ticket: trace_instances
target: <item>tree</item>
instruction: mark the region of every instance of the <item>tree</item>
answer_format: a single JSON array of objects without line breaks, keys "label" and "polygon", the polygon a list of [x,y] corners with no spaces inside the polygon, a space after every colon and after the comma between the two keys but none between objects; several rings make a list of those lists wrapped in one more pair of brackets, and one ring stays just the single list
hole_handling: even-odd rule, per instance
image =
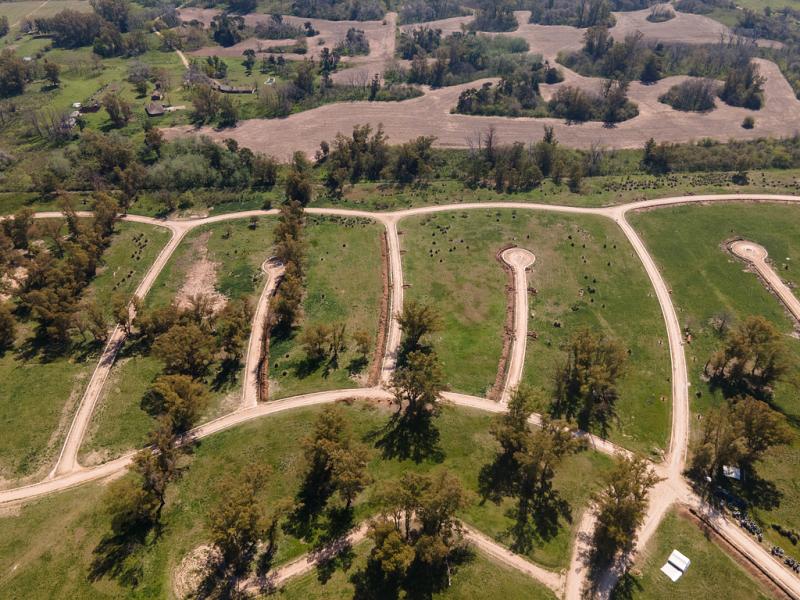
[{"label": "tree", "polygon": [[784,417],[764,402],[748,397],[742,397],[726,402],[708,414],[703,423],[701,436],[694,448],[691,470],[699,480],[708,477],[713,481],[718,481],[722,475],[722,466],[739,466],[744,469],[753,471],[755,465],[771,447],[791,442],[791,434]]},{"label": "tree", "polygon": [[704,369],[714,384],[721,386],[726,395],[731,396],[742,394],[765,398],[770,397],[775,383],[783,376],[787,369],[786,350],[781,334],[773,324],[762,316],[749,316],[727,335],[724,347],[713,354]]},{"label": "tree", "polygon": [[373,499],[382,513],[371,521],[368,534],[374,544],[366,568],[355,577],[356,597],[373,598],[399,597],[398,588],[427,597],[449,586],[452,562],[456,560],[463,545],[462,528],[454,516],[465,507],[469,498],[457,476],[444,468],[429,474],[406,473],[398,480],[386,482],[378,488]]},{"label": "tree", "polygon": [[252,165],[252,186],[259,189],[272,189],[275,185],[277,181],[278,171],[278,163],[273,157],[260,154],[255,154]]},{"label": "tree", "polygon": [[411,352],[421,348],[424,337],[441,330],[441,318],[434,308],[429,305],[423,304],[415,300],[404,302],[403,310],[396,317],[405,338],[403,344],[405,352]]},{"label": "tree", "polygon": [[509,403],[509,409],[507,413],[498,417],[492,425],[491,432],[500,445],[500,450],[492,462],[482,468],[479,479],[479,486],[482,496],[498,504],[504,497],[516,497],[517,503],[514,511],[515,523],[512,532],[514,536],[514,550],[525,553],[530,550],[533,538],[551,539],[558,532],[558,522],[561,517],[570,518],[570,507],[553,486],[556,469],[563,458],[584,449],[583,441],[575,437],[564,421],[552,421],[545,417],[538,427],[530,427],[529,421],[533,411],[534,397],[529,389],[523,388],[515,391]]},{"label": "tree", "polygon": [[652,470],[648,461],[640,457],[621,457],[609,475],[606,486],[592,498],[596,505],[597,521],[593,541],[593,562],[600,566],[609,564],[613,561],[618,551],[626,552],[633,548],[638,527],[642,524],[646,513],[648,492],[660,479]]},{"label": "tree", "polygon": [[44,61],[44,76],[45,80],[49,82],[51,86],[55,87],[60,84],[60,67],[58,63],[48,61]]},{"label": "tree", "polygon": [[226,579],[236,582],[248,573],[259,543],[269,528],[266,511],[262,498],[269,476],[269,470],[261,464],[251,462],[239,475],[229,475],[224,478],[220,487],[219,499],[215,506],[209,511],[207,520],[212,542],[221,555],[221,570]]},{"label": "tree", "polygon": [[0,52],[0,97],[4,98],[21,94],[24,92],[28,80],[27,67],[23,60],[20,58],[11,50],[6,49]]},{"label": "tree", "polygon": [[588,429],[591,424],[598,423],[604,432],[615,413],[615,405],[618,395],[616,384],[619,377],[623,374],[626,361],[626,352],[618,341],[600,336],[587,329],[583,329],[575,333],[566,345],[566,357],[556,371],[555,380],[555,395],[551,409],[554,415],[571,419],[576,418],[581,428]]},{"label": "tree", "polygon": [[392,176],[399,185],[408,185],[413,183],[426,184],[433,171],[434,158],[432,151],[433,144],[437,139],[432,136],[422,136],[396,147],[394,159],[390,168]]},{"label": "tree", "polygon": [[391,386],[393,394],[393,402],[398,410],[405,418],[413,420],[423,416],[437,416],[440,409],[438,404],[439,396],[444,387],[443,373],[438,358],[434,352],[426,352],[414,351],[409,354],[405,364],[396,369],[392,377]]},{"label": "tree", "polygon": [[185,374],[195,378],[200,378],[204,376],[213,360],[213,339],[209,333],[203,330],[195,323],[173,325],[166,333],[158,337],[153,346],[153,354],[165,363],[166,371],[170,373]]},{"label": "tree", "polygon": [[645,61],[640,74],[640,81],[645,84],[653,84],[662,78],[662,71],[661,62],[658,56],[653,52],[651,52]]},{"label": "tree", "polygon": [[16,322],[8,304],[0,301],[0,357],[7,350],[13,347],[16,339]]},{"label": "tree", "polygon": [[208,404],[209,398],[207,388],[202,382],[196,381],[185,375],[161,375],[152,384],[142,400],[142,404],[151,414],[164,416],[169,419],[173,429],[177,434],[182,434],[190,430],[195,424]]},{"label": "tree", "polygon": [[193,104],[192,120],[197,123],[204,123],[213,120],[219,111],[221,97],[210,85],[204,84],[199,84],[192,87],[191,94],[191,100]]},{"label": "tree", "polygon": [[244,60],[242,64],[245,68],[248,75],[252,73],[253,66],[255,65],[256,57],[255,49],[249,48],[243,52]]},{"label": "tree", "polygon": [[104,108],[105,108],[114,127],[119,128],[124,127],[128,122],[132,115],[132,111],[130,103],[123,99],[115,92],[109,92],[104,95],[102,102]]},{"label": "tree", "polygon": [[156,426],[150,434],[150,446],[138,452],[133,460],[132,470],[140,475],[142,489],[147,495],[155,499],[155,510],[153,516],[154,523],[159,523],[162,510],[166,502],[166,495],[169,484],[177,477],[180,452],[177,443],[177,438],[170,419],[158,419]]},{"label": "tree", "polygon": [[106,21],[114,25],[120,32],[124,33],[128,31],[129,7],[129,3],[125,0],[91,0],[91,4],[94,11]]},{"label": "tree", "polygon": [[301,206],[306,206],[311,202],[313,195],[313,190],[310,171],[311,165],[301,152],[295,152],[293,158],[286,180],[285,187],[286,198],[290,202],[297,202]]},{"label": "tree", "polygon": [[233,302],[229,302],[218,315],[216,321],[216,328],[221,348],[228,356],[229,360],[238,365],[242,359],[244,346],[249,336],[253,313],[253,309],[247,298]]},{"label": "tree", "polygon": [[0,37],[3,37],[8,34],[9,30],[9,24],[7,16],[3,15],[4,16],[0,16]]},{"label": "tree", "polygon": [[238,121],[239,117],[239,104],[233,100],[230,96],[224,96],[219,100],[218,111],[218,125],[223,128],[228,127],[234,127]]},{"label": "tree", "polygon": [[330,341],[331,333],[331,329],[329,325],[325,324],[313,324],[305,328],[301,336],[301,343],[304,349],[307,361],[314,364],[319,364],[325,358]]}]

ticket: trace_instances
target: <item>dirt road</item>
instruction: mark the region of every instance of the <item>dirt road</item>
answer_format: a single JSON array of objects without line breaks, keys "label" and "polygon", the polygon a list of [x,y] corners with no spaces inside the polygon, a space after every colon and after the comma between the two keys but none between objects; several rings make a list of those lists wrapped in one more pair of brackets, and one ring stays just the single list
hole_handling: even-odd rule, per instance
[{"label": "dirt road", "polygon": [[249,408],[257,405],[259,400],[258,381],[258,373],[261,362],[261,349],[264,342],[265,325],[268,314],[270,301],[285,271],[285,267],[276,261],[267,259],[262,266],[262,270],[266,275],[267,279],[257,304],[252,323],[250,336],[246,353],[246,363],[244,369],[244,374],[241,407]]},{"label": "dirt road", "polygon": [[777,294],[779,298],[796,320],[800,321],[800,302],[767,260],[768,256],[767,250],[757,243],[745,240],[738,240],[729,245],[731,252],[751,264],[769,288]]},{"label": "dirt road", "polygon": [[[730,194],[676,197],[645,201],[607,208],[586,208],[510,202],[496,202],[432,206],[387,213],[373,213],[340,209],[310,209],[308,213],[359,216],[382,221],[394,234],[389,234],[393,281],[393,311],[402,306],[402,279],[397,223],[405,217],[452,210],[491,209],[517,209],[595,215],[612,219],[618,224],[642,262],[657,296],[667,329],[672,367],[672,429],[668,451],[663,464],[653,466],[664,480],[652,491],[646,519],[637,537],[642,548],[652,536],[665,512],[676,502],[707,510],[703,502],[692,493],[682,476],[689,436],[688,378],[679,322],[666,284],[639,236],[627,222],[626,215],[634,210],[693,203],[756,201],[800,202],[800,197],[781,195]],[[80,468],[74,460],[75,443],[82,435],[75,433],[85,429],[96,395],[82,402],[70,433],[55,476],[33,485],[0,492],[0,504],[23,501],[117,473],[129,464],[132,455],[89,469]],[[310,394],[242,409],[199,427],[193,433],[198,437],[204,437],[248,421],[282,411],[350,398],[387,399],[390,393],[380,387]],[[744,553],[766,574],[796,597],[800,599],[800,581],[779,563],[755,540],[719,516],[715,516],[719,534]],[[176,239],[198,225],[258,215],[274,215],[276,211],[247,211],[188,221],[162,221],[129,215],[128,220],[170,227],[173,231],[173,239],[162,252],[137,290],[137,294],[146,293],[171,252],[167,250]],[[580,537],[565,582],[566,598],[577,599],[586,584]],[[449,393],[445,399],[459,405],[499,412],[502,408],[496,403],[483,399]],[[619,573],[611,572],[602,580],[600,597],[607,597]],[[582,539],[592,531],[591,513],[586,513],[581,522]],[[609,452],[624,451],[604,442],[600,447]],[[113,355],[104,353],[99,370]],[[59,213],[39,213],[37,217],[54,217]],[[393,345],[387,343],[386,367]]]},{"label": "dirt road", "polygon": [[529,251],[522,248],[515,247],[505,250],[501,255],[501,259],[512,269],[514,281],[514,325],[512,337],[512,342],[505,383],[500,400],[502,405],[507,406],[512,392],[517,389],[521,380],[526,354],[528,327],[528,287],[527,272],[533,265],[536,259],[535,255]]}]

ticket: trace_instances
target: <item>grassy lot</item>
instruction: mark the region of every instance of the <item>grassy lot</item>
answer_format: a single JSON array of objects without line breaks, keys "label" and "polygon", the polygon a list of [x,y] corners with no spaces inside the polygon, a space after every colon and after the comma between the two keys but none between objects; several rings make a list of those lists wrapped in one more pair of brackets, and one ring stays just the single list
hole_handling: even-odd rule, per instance
[{"label": "grassy lot", "polygon": [[348,349],[340,359],[338,368],[328,372],[323,365],[309,370],[300,341],[304,329],[309,325],[345,323],[348,335],[360,329],[369,333],[373,340],[369,355],[371,359],[376,341],[383,284],[381,280],[381,244],[382,226],[360,219],[309,217],[307,229],[307,262],[306,293],[303,305],[303,316],[291,339],[273,339],[270,350],[271,398],[291,396],[306,392],[359,386],[365,383],[371,364],[362,364],[352,341],[348,341]]},{"label": "grassy lot", "polygon": [[[23,597],[31,600],[53,596],[89,598],[150,598],[167,596],[172,572],[187,553],[206,540],[205,518],[208,508],[220,497],[219,480],[221,473],[236,473],[247,463],[258,461],[271,467],[274,471],[264,493],[269,506],[294,495],[300,480],[302,450],[298,442],[310,432],[315,417],[321,409],[316,407],[276,415],[238,427],[202,441],[194,453],[193,462],[172,490],[164,515],[164,534],[131,562],[140,564],[143,577],[141,586],[133,590],[106,580],[91,585],[85,578],[94,547],[108,526],[99,501],[103,492],[103,484],[92,484],[33,502],[14,513],[4,513],[0,518],[0,585],[8,597]],[[494,448],[488,434],[490,416],[478,412],[446,407],[439,422],[444,460],[442,464],[460,475],[468,488],[474,489],[478,469],[493,457]],[[355,435],[362,437],[382,426],[389,414],[375,405],[357,403],[345,409]],[[376,454],[370,462],[369,469],[375,480],[396,477],[410,470],[424,472],[436,466],[433,462],[413,463],[409,461],[383,460]],[[283,534],[279,543],[276,565],[307,551],[308,543]],[[565,475],[565,479],[581,487],[598,476],[585,468],[585,464],[576,463],[581,472]],[[361,521],[371,513],[366,491],[355,503],[355,521]],[[571,497],[583,492],[570,489],[563,492]],[[487,505],[486,511],[500,510]]]},{"label": "grassy lot", "polygon": [[[0,16],[6,16],[11,27],[26,17],[32,18],[50,17],[63,10],[68,9],[83,12],[88,12],[92,10],[90,3],[86,0],[53,0],[46,3],[42,6],[43,2],[40,0],[24,0],[20,1],[10,1],[0,3]],[[14,32],[18,30],[18,27],[12,27],[11,31],[4,39],[5,44],[13,44],[14,40]]]},{"label": "grassy lot", "polygon": [[529,249],[538,257],[528,281],[539,293],[530,296],[529,330],[538,332],[539,340],[529,340],[523,380],[544,391],[545,396],[552,391],[553,369],[562,356],[561,345],[579,328],[586,325],[620,339],[630,351],[629,370],[620,383],[619,420],[610,434],[612,439],[630,447],[645,451],[663,447],[668,436],[670,403],[660,397],[669,395],[668,357],[660,313],[645,275],[623,236],[611,222],[592,217],[569,217],[507,210],[503,211],[464,211],[411,219],[401,223],[408,298],[431,302],[443,316],[444,328],[435,341],[452,389],[483,396],[495,381],[501,350],[506,304],[506,275],[494,256],[502,246],[513,243]]},{"label": "grassy lot", "polygon": [[[457,567],[453,575],[451,586],[444,591],[434,594],[432,598],[443,600],[474,600],[480,598],[502,598],[506,600],[542,600],[556,598],[550,590],[520,572],[509,568],[480,553],[476,552],[467,563]],[[355,556],[347,571],[337,571],[323,583],[316,572],[311,572],[292,580],[279,592],[278,597],[284,600],[339,600],[353,597],[354,587],[349,578],[365,567],[370,546],[367,541],[353,548]]]},{"label": "grassy lot", "polygon": [[[749,315],[761,315],[773,322],[786,334],[792,367],[786,381],[776,385],[774,404],[796,425],[800,416],[800,406],[793,383],[800,368],[800,343],[792,336],[794,324],[778,299],[769,293],[755,274],[746,272],[743,264],[724,251],[723,242],[734,236],[741,236],[764,245],[783,278],[796,285],[800,282],[800,274],[794,263],[800,256],[800,208],[786,205],[743,204],[737,205],[689,206],[661,209],[633,215],[630,220],[641,233],[672,290],[680,322],[692,332],[693,340],[685,349],[693,388],[692,411],[701,414],[722,401],[721,394],[712,392],[702,378],[703,367],[711,354],[722,342],[709,323],[711,317],[726,312],[738,320]],[[762,474],[775,484],[782,495],[780,506],[772,510],[756,509],[756,516],[764,523],[767,539],[798,555],[797,548],[773,532],[770,526],[774,521],[790,528],[800,529],[800,445],[796,436],[794,445],[773,450],[759,470]]]},{"label": "grassy lot", "polygon": [[[351,378],[347,367],[356,362],[357,354],[351,342],[349,350],[342,355],[339,368],[328,373],[321,367],[309,371],[305,369],[304,354],[298,339],[306,323],[329,323],[346,321],[349,333],[361,327],[376,337],[381,292],[380,269],[380,228],[370,222],[356,220],[309,218],[308,235],[308,275],[303,319],[292,338],[274,341],[271,348],[271,374],[275,398],[328,389],[358,387],[360,380]],[[208,260],[218,264],[216,289],[231,299],[247,297],[255,304],[263,282],[260,266],[271,252],[273,219],[262,219],[257,229],[251,230],[247,219],[207,226],[190,234],[177,250],[159,277],[146,301],[146,306],[162,306],[171,302],[179,292],[200,252],[207,248]],[[124,360],[114,367],[103,398],[96,411],[83,448],[84,456],[92,462],[114,456],[144,443],[151,424],[150,418],[141,408],[139,402],[144,392],[161,370],[160,362],[153,357],[137,354],[130,345],[123,354]],[[219,389],[212,389],[213,399],[205,417],[212,418],[233,409],[239,400],[240,380]],[[370,366],[365,365],[358,373],[365,374]]]},{"label": "grassy lot", "polygon": [[343,200],[329,201],[321,193],[313,204],[381,211],[436,204],[503,201],[554,204],[591,207],[617,205],[639,200],[682,195],[688,192],[696,194],[727,193],[797,193],[800,170],[771,170],[750,172],[750,184],[742,186],[732,185],[729,173],[673,174],[663,177],[635,174],[639,158],[633,151],[615,151],[616,161],[632,172],[628,175],[591,177],[583,180],[581,194],[569,192],[566,184],[556,185],[547,179],[542,186],[524,194],[499,194],[487,189],[470,190],[456,179],[458,170],[454,165],[451,178],[435,180],[425,189],[405,188],[376,184],[359,184],[347,190]]},{"label": "grassy lot", "polygon": [[[582,192],[578,194],[570,193],[565,184],[557,186],[548,180],[539,188],[524,194],[499,194],[487,189],[470,190],[451,177],[434,180],[428,188],[403,188],[382,184],[363,183],[347,189],[343,199],[334,201],[327,198],[321,186],[312,205],[378,211],[388,211],[420,206],[475,202],[510,201],[593,207],[622,204],[643,199],[661,198],[689,193],[797,193],[800,169],[756,171],[750,172],[750,185],[737,186],[730,183],[730,174],[676,174],[660,178],[643,175],[603,176],[584,179]],[[244,193],[235,201],[209,205],[197,194],[181,197],[181,202],[187,199],[188,205],[177,214],[218,214],[262,208],[267,201],[275,205],[283,198],[281,186],[272,191]],[[51,210],[58,207],[55,202],[26,191],[0,191],[0,214],[12,213],[24,205],[37,210]],[[31,183],[28,175],[18,171],[28,171],[37,164],[38,158],[25,159],[21,167],[0,175],[0,190],[28,190]],[[130,213],[150,216],[162,216],[164,209],[163,202],[145,191],[130,209]],[[124,131],[138,140],[141,134],[136,125],[129,125]],[[159,119],[158,126],[166,126],[166,119],[184,119],[182,115],[175,113]],[[154,56],[169,57],[168,54],[153,52]],[[104,111],[100,111],[98,119],[105,120]],[[79,197],[85,194],[75,192]]]},{"label": "grassy lot", "polygon": [[[652,540],[644,549],[628,578],[623,582],[631,592],[626,593],[619,587],[614,597],[618,600],[626,599],[649,600],[680,598],[686,600],[703,600],[720,597],[721,590],[727,600],[765,600],[770,597],[764,589],[745,572],[743,568],[730,557],[702,532],[695,523],[673,511],[665,516]],[[684,575],[674,584],[660,571],[673,549],[677,549],[691,559],[691,564]]]},{"label": "grassy lot", "polygon": [[[207,252],[207,259],[217,265],[215,286],[207,292],[218,291],[230,299],[247,297],[254,307],[263,283],[262,263],[269,255],[272,243],[272,219],[261,219],[256,229],[250,229],[249,220],[240,220],[203,227],[191,232],[177,249],[157,279],[145,300],[146,308],[170,305],[179,293],[193,264],[198,260],[200,253]],[[133,344],[126,344],[119,361],[112,370],[102,398],[98,404],[82,447],[82,456],[91,463],[103,460],[144,444],[153,420],[139,405],[143,394],[163,368],[160,361],[149,355],[142,355]],[[233,409],[239,398],[241,381],[237,380],[212,390],[213,398],[205,417],[212,418]]]},{"label": "grassy lot", "polygon": [[[72,353],[66,356],[47,356],[31,346],[32,327],[25,325],[19,333],[16,349],[0,357],[0,410],[0,477],[15,478],[30,475],[48,464],[57,448],[72,412],[78,402],[98,357],[99,348],[92,344],[78,343]],[[133,274],[117,291],[130,294],[168,238],[163,229],[140,224],[122,222],[117,225],[118,232],[103,256],[104,263],[97,277],[89,286],[86,295],[95,297],[101,305],[109,306],[115,276],[133,270]],[[147,239],[139,261],[133,261],[129,258],[138,249],[133,239],[138,236],[140,244]]]}]

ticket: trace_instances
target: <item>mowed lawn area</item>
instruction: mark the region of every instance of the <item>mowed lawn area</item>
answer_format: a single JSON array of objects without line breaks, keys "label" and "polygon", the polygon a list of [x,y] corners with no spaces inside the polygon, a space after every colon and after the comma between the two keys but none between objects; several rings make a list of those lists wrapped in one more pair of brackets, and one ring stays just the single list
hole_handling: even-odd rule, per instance
[{"label": "mowed lawn area", "polygon": [[[666,515],[654,536],[642,551],[629,576],[623,579],[612,598],[616,600],[671,600],[677,598],[684,600],[704,600],[723,597],[727,600],[765,600],[772,596],[699,528],[695,522],[673,510]],[[674,584],[660,569],[675,548],[689,558],[691,563],[685,574]]]},{"label": "mowed lawn area", "polygon": [[[208,510],[220,498],[220,473],[236,473],[253,461],[267,465],[273,470],[263,493],[266,504],[274,508],[281,500],[293,498],[301,481],[303,465],[302,439],[310,433],[321,406],[278,414],[240,426],[201,441],[190,464],[170,492],[163,518],[164,525],[162,537],[136,552],[125,565],[141,571],[140,584],[134,589],[106,579],[91,584],[87,577],[95,546],[107,530],[109,521],[103,510],[104,484],[91,484],[38,500],[0,515],[0,584],[6,596],[31,599],[58,597],[91,598],[151,598],[168,596],[174,571],[186,554],[209,539],[205,520]],[[437,423],[441,433],[442,462],[429,460],[418,463],[384,458],[374,449],[368,469],[375,481],[398,477],[407,471],[426,472],[442,466],[454,471],[474,494],[472,506],[463,515],[467,521],[479,528],[486,523],[502,523],[502,508],[489,503],[481,506],[476,490],[478,470],[493,458],[497,446],[488,432],[492,416],[475,411],[446,407]],[[560,466],[558,486],[566,497],[573,498],[591,493],[585,482],[599,482],[601,473],[591,468],[595,461],[583,461],[584,454]],[[363,440],[384,426],[390,413],[376,404],[358,403],[342,405],[355,437]],[[312,540],[300,540],[282,532],[274,564],[281,564],[309,550]],[[354,521],[360,522],[374,513],[368,489],[356,499]],[[569,553],[559,555],[558,564],[567,565]],[[583,508],[575,504],[575,512]]]},{"label": "mowed lawn area", "polygon": [[[0,478],[13,479],[32,475],[49,465],[57,452],[66,428],[95,366],[101,347],[88,340],[75,339],[72,350],[65,355],[52,355],[33,343],[34,322],[24,322],[19,328],[16,347],[0,357],[0,472]],[[116,225],[117,231],[103,255],[103,261],[96,277],[84,292],[84,298],[94,298],[102,306],[110,307],[114,294],[123,294],[129,297],[169,238],[168,230],[143,224],[121,222]]]},{"label": "mowed lawn area", "polygon": [[[800,407],[794,382],[800,372],[800,343],[794,334],[795,324],[779,300],[766,289],[756,274],[746,271],[745,263],[733,257],[725,248],[725,242],[734,237],[742,237],[763,245],[768,251],[773,266],[785,280],[794,285],[800,284],[800,266],[795,264],[800,258],[800,207],[778,204],[717,204],[709,206],[684,206],[637,213],[629,217],[632,224],[639,230],[670,287],[681,324],[691,332],[692,342],[684,346],[692,384],[691,405],[694,413],[701,415],[722,401],[721,393],[711,391],[703,378],[704,365],[714,351],[724,343],[711,324],[712,319],[721,314],[731,315],[734,323],[750,315],[760,315],[770,320],[784,333],[791,366],[785,380],[776,385],[773,403],[799,431]],[[774,522],[791,529],[800,529],[800,442],[796,434],[793,445],[773,449],[758,468],[760,475],[777,486],[779,506],[770,509],[756,508],[755,514],[763,523],[767,539],[797,556],[800,551],[788,541],[775,533],[771,526]],[[693,418],[696,435],[698,419]]]},{"label": "mowed lawn area", "polygon": [[564,356],[563,345],[584,326],[618,339],[628,351],[628,369],[619,384],[618,416],[609,437],[627,447],[658,455],[668,440],[670,409],[669,358],[661,314],[644,271],[624,237],[613,222],[594,217],[556,215],[517,210],[469,210],[408,219],[400,222],[407,298],[433,304],[443,317],[444,327],[434,340],[452,390],[484,396],[495,382],[501,351],[505,318],[507,277],[495,254],[502,248],[513,243],[536,254],[536,261],[528,277],[530,287],[537,291],[529,294],[529,332],[536,332],[538,339],[529,339],[523,381],[542,391],[543,402],[540,410],[547,410],[556,367]]},{"label": "mowed lawn area", "polygon": [[[459,565],[454,569],[450,587],[433,594],[432,598],[436,600],[467,600],[490,599],[517,600],[553,600],[557,597],[547,588],[530,577],[499,563],[477,551],[473,551],[472,556],[464,563]],[[342,600],[354,597],[355,587],[351,579],[366,566],[370,548],[369,542],[363,542],[353,549],[355,556],[347,571],[336,571],[333,576],[323,582],[316,571],[311,572],[289,581],[279,595],[282,600]]]},{"label": "mowed lawn area", "polygon": [[[144,302],[145,310],[169,305],[181,298],[182,291],[190,290],[195,293],[222,294],[228,301],[246,297],[254,308],[264,282],[261,266],[271,254],[273,218],[261,218],[255,228],[245,219],[199,227],[188,234],[178,247],[157,279]],[[145,444],[153,419],[140,407],[141,399],[151,383],[162,371],[163,363],[130,341],[124,348],[117,363],[112,370],[94,414],[82,448],[82,456],[88,465],[99,462]],[[211,418],[234,408],[241,392],[241,377],[213,387],[213,367],[209,382],[212,386],[212,400],[204,418]]]}]

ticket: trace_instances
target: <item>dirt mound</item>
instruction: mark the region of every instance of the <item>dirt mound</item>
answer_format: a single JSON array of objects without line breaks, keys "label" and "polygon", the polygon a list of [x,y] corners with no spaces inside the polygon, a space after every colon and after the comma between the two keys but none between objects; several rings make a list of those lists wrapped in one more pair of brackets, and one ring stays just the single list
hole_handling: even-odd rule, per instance
[{"label": "dirt mound", "polygon": [[209,571],[209,565],[215,563],[219,555],[218,550],[210,545],[204,544],[196,548],[187,554],[173,573],[172,582],[172,590],[175,597],[181,599],[192,597]]}]

